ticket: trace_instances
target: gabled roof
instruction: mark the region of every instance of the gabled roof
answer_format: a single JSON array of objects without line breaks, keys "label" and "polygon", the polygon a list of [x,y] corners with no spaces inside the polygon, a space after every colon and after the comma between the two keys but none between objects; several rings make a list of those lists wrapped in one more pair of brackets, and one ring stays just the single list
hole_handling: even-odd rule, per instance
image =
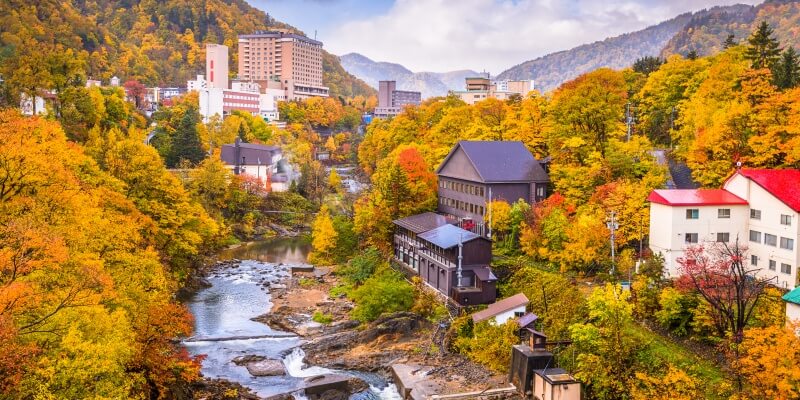
[{"label": "gabled roof", "polygon": [[453,219],[449,219],[445,216],[431,212],[425,212],[425,213],[414,215],[393,221],[394,224],[407,229],[414,233],[418,234],[429,231],[444,225],[451,224],[457,222]]},{"label": "gabled roof", "polygon": [[784,301],[800,305],[800,287],[798,287],[793,290],[785,294],[782,298]]},{"label": "gabled roof", "polygon": [[518,141],[460,141],[454,147],[436,171],[438,175],[452,156],[459,148],[463,150],[484,183],[507,182],[549,182],[549,177],[540,164],[522,142]]},{"label": "gabled roof", "polygon": [[530,300],[522,293],[517,294],[501,300],[488,306],[487,308],[471,315],[474,322],[480,322],[496,316],[500,314],[521,306],[526,306]]},{"label": "gabled roof", "polygon": [[739,169],[737,173],[751,180],[795,211],[800,213],[800,170],[792,169]]},{"label": "gabled roof", "polygon": [[[240,157],[244,159],[247,165],[272,165],[272,156],[281,153],[281,148],[276,146],[272,146],[250,143],[240,143],[239,144]],[[225,144],[221,146],[220,158],[225,163],[229,165],[236,165],[236,143],[232,144]]]},{"label": "gabled roof", "polygon": [[661,189],[657,190],[653,190],[648,197],[647,200],[653,203],[675,206],[700,206],[723,205],[748,205],[747,201],[725,190],[721,189],[671,189],[664,190]]},{"label": "gabled roof", "polygon": [[456,246],[460,243],[458,242],[465,243],[482,237],[470,231],[465,230],[454,225],[446,224],[418,235],[418,237],[439,247],[444,249],[448,249]]},{"label": "gabled roof", "polygon": [[517,323],[520,328],[524,328],[538,320],[538,316],[535,314],[529,312],[521,317],[517,320]]}]

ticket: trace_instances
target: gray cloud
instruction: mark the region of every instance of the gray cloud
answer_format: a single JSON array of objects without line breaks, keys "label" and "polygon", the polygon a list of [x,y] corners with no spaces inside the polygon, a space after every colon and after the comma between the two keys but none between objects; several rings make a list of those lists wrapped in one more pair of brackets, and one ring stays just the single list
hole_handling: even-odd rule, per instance
[{"label": "gray cloud", "polygon": [[646,0],[578,0],[568,1],[546,0],[398,0],[385,14],[365,19],[345,22],[332,30],[325,41],[326,49],[337,54],[359,52],[376,60],[398,62],[415,71],[441,71],[468,68],[478,70],[484,69],[496,73],[525,60],[647,27],[683,13],[713,6],[740,3],[758,4],[761,0],[680,0],[668,1]]}]

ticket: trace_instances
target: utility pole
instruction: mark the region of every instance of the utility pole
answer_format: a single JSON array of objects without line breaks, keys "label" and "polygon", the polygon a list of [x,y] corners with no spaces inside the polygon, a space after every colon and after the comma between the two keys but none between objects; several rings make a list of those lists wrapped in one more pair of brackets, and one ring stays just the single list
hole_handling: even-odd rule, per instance
[{"label": "utility pole", "polygon": [[459,234],[458,250],[458,254],[457,277],[457,286],[459,289],[462,285],[462,271],[463,249],[463,235]]},{"label": "utility pole", "polygon": [[676,109],[674,106],[671,108],[670,117],[670,129],[669,133],[670,143],[670,150],[672,150],[672,138],[674,127]]},{"label": "utility pole", "polygon": [[631,105],[629,101],[627,104],[626,102],[626,109],[625,114],[626,118],[627,134],[627,141],[629,142],[631,139],[632,128],[633,118],[631,110]]},{"label": "utility pole", "polygon": [[489,222],[488,227],[488,232],[487,236],[489,240],[492,238],[491,226],[492,228],[492,190],[491,186],[489,186],[488,191],[489,200],[488,207],[488,218]]},{"label": "utility pole", "polygon": [[616,273],[615,266],[615,231],[620,227],[616,221],[616,215],[615,211],[610,211],[610,220],[606,224],[610,232],[611,256],[612,267],[611,272],[612,277]]}]

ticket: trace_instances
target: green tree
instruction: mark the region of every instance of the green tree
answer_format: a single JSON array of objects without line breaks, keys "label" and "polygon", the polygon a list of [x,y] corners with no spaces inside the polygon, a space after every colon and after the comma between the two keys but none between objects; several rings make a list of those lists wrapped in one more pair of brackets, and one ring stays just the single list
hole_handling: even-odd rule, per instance
[{"label": "green tree", "polygon": [[796,87],[800,82],[800,58],[794,48],[790,46],[782,53],[780,60],[777,61],[773,70],[773,74],[774,84],[780,89],[788,89]]},{"label": "green tree", "polygon": [[410,310],[414,303],[414,287],[406,281],[400,273],[384,266],[362,284],[363,285],[353,291],[350,296],[356,304],[350,315],[357,320],[364,322],[372,321],[384,314]]},{"label": "green tree", "polygon": [[660,66],[665,62],[662,58],[658,57],[649,56],[645,56],[636,60],[633,65],[633,71],[641,73],[647,76],[651,73],[659,69]]},{"label": "green tree", "polygon": [[196,109],[190,107],[184,113],[172,139],[169,153],[166,159],[167,167],[174,168],[183,160],[187,160],[193,165],[197,164],[205,158],[206,154],[203,150],[201,142],[198,133],[197,126],[199,122],[199,115]]},{"label": "green tree", "polygon": [[781,51],[779,43],[773,36],[774,31],[766,21],[762,21],[748,39],[748,45],[746,49],[745,56],[747,60],[751,61],[751,65],[752,69],[772,68],[779,59]]},{"label": "green tree", "polygon": [[735,39],[735,35],[731,32],[726,38],[726,39],[723,44],[723,48],[726,49],[736,46],[738,44]]},{"label": "green tree", "polygon": [[572,338],[578,351],[576,376],[587,384],[589,392],[597,399],[614,399],[625,398],[629,389],[628,385],[634,372],[635,355],[641,345],[627,332],[632,323],[632,306],[629,302],[630,292],[622,289],[620,285],[606,284],[606,287],[594,289],[588,300],[589,322],[581,324],[576,324],[571,327]]}]

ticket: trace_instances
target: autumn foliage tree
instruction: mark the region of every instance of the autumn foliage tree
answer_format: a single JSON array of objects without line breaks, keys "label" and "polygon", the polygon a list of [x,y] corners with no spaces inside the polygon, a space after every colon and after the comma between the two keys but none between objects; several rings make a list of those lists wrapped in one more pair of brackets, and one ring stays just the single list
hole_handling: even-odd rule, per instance
[{"label": "autumn foliage tree", "polygon": [[182,258],[190,254],[198,255],[202,246],[213,246],[212,234],[207,229],[216,226],[166,170],[154,150],[123,135],[106,151],[85,151],[83,146],[69,142],[57,121],[23,117],[13,111],[0,112],[0,294],[0,397],[23,398],[42,396],[49,398],[176,398],[182,387],[198,378],[199,363],[172,340],[191,333],[191,320],[187,310],[173,301]]},{"label": "autumn foliage tree", "polygon": [[731,244],[723,242],[691,246],[687,248],[684,256],[678,259],[681,276],[678,282],[679,287],[697,292],[711,306],[713,321],[718,333],[722,338],[728,334],[735,343],[741,343],[745,329],[765,291],[766,287],[774,282],[774,278],[765,278],[758,275],[759,269],[748,267],[747,248],[737,240]]}]

